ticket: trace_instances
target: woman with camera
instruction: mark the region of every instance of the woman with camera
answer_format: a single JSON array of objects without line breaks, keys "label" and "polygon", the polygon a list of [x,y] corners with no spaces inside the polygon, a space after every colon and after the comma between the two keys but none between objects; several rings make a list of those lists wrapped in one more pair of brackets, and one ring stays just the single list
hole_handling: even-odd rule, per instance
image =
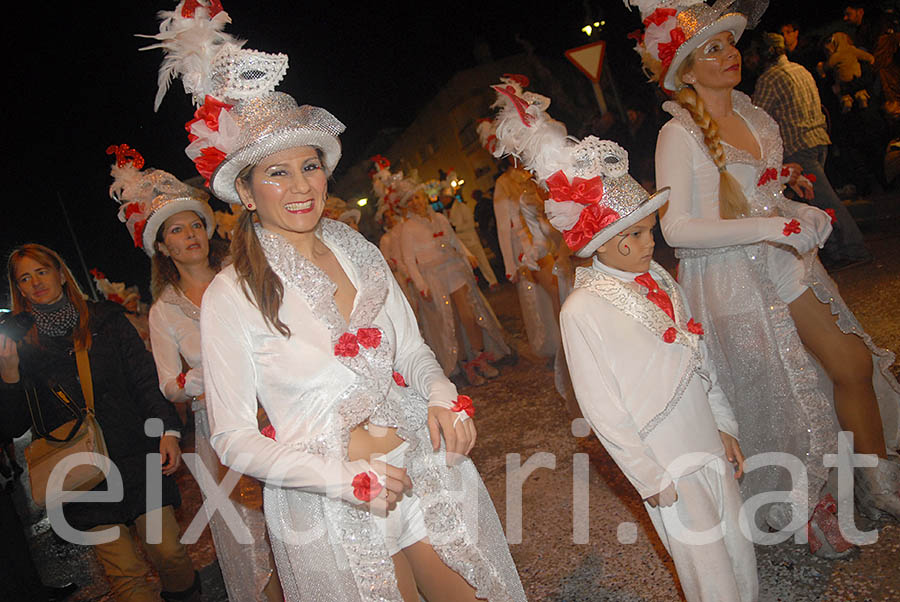
[{"label": "woman with camera", "polygon": [[[19,436],[31,427],[34,437],[53,432],[87,407],[85,399],[92,392],[96,421],[100,426],[112,465],[107,475],[119,474],[123,496],[117,501],[78,501],[62,504],[65,525],[53,524],[57,532],[68,525],[87,543],[90,537],[105,539],[97,532],[119,527],[111,542],[93,544],[95,553],[106,573],[114,599],[131,601],[158,600],[159,595],[145,577],[150,572],[128,528],[135,526],[145,551],[160,575],[163,599],[199,600],[199,579],[181,542],[173,508],[181,502],[173,474],[180,465],[180,422],[171,404],[159,393],[154,365],[141,340],[118,305],[110,302],[95,303],[87,301],[67,266],[56,252],[40,244],[26,244],[11,251],[7,267],[13,314],[30,312],[35,323],[18,342],[0,333],[0,418],[10,433]],[[76,358],[86,352],[90,378],[79,378]],[[118,479],[112,477],[93,488],[94,492],[115,491]],[[149,469],[151,462],[159,462],[162,474]],[[158,461],[147,455],[159,453]]]}]

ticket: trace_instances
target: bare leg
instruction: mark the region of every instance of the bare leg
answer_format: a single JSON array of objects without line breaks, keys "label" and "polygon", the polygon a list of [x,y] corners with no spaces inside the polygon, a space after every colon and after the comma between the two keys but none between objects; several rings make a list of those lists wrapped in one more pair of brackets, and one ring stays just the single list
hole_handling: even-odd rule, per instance
[{"label": "bare leg", "polygon": [[419,597],[414,574],[409,562],[403,550],[392,556],[398,588],[404,601],[405,602],[419,602]]},{"label": "bare leg", "polygon": [[836,324],[836,317],[832,315],[829,306],[818,301],[813,292],[809,289],[788,306],[803,344],[822,364],[834,384],[835,409],[841,429],[853,432],[855,452],[885,457],[886,453],[882,422],[872,382],[873,365],[870,352],[863,341],[856,335],[843,333]]},{"label": "bare leg", "polygon": [[477,602],[474,588],[467,583],[460,575],[448,567],[439,557],[430,544],[423,540],[405,548],[396,556],[405,556],[415,578],[415,583],[425,599],[429,602]]},{"label": "bare leg", "polygon": [[477,356],[484,348],[483,335],[481,327],[477,325],[477,320],[468,299],[469,286],[465,285],[450,294],[455,309],[458,313],[473,353]]}]

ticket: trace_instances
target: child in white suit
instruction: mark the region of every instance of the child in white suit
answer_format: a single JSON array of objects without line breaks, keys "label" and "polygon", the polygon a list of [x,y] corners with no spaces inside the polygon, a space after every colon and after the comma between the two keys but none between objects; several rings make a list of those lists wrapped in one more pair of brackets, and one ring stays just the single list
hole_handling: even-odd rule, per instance
[{"label": "child in white suit", "polygon": [[593,257],[593,265],[576,270],[575,284],[560,313],[562,339],[575,394],[583,414],[614,460],[642,497],[653,524],[673,559],[687,601],[751,602],[759,596],[754,546],[742,533],[738,522],[742,503],[736,479],[742,475],[743,455],[739,447],[737,423],[706,354],[701,324],[694,321],[676,281],[652,259],[657,209],[667,201],[668,188],[650,196],[628,173],[628,154],[617,144],[590,136],[579,142],[567,136],[565,126],[546,115],[550,99],[509,85],[498,97],[499,112],[495,120],[498,148],[516,156],[550,192],[544,211],[571,250],[581,258]]}]

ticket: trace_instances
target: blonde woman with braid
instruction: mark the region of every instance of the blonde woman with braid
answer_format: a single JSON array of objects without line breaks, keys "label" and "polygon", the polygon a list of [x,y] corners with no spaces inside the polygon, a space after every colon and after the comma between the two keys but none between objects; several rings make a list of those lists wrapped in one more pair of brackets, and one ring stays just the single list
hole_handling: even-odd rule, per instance
[{"label": "blonde woman with braid", "polygon": [[809,483],[767,460],[744,476],[742,487],[745,500],[762,492],[785,492],[782,502],[767,504],[747,518],[758,525],[757,542],[769,526],[783,542],[788,533],[809,534],[810,551],[829,558],[848,554],[852,546],[839,532],[835,512],[836,480],[823,463],[824,455],[838,452],[838,431],[850,431],[856,451],[879,458],[877,467],[856,469],[855,490],[861,511],[871,516],[887,514],[900,519],[900,467],[895,450],[900,446],[900,388],[889,371],[894,355],[875,346],[848,308],[816,256],[831,231],[831,216],[815,207],[787,200],[781,192],[786,184],[809,199],[811,184],[799,174],[799,166],[782,165],[782,142],[776,122],[735,88],[741,77],[741,55],[734,45],[746,26],[749,17],[726,9],[732,3],[720,1],[711,7],[695,0],[653,6],[640,2],[646,32],[639,47],[645,66],[675,99],[662,105],[673,117],[660,131],[656,155],[657,187],[671,187],[668,208],[660,219],[663,234],[680,259],[679,279],[705,331],[705,339],[725,393],[732,400],[746,456],[776,451],[801,460]]}]

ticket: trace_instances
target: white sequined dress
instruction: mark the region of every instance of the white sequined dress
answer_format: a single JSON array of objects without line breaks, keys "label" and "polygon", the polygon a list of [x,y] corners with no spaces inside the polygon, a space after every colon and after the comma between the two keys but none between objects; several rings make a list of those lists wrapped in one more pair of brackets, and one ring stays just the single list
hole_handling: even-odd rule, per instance
[{"label": "white sequined dress", "polygon": [[[432,452],[426,421],[428,400],[454,402],[458,393],[419,334],[414,317],[379,250],[348,226],[323,218],[316,235],[330,248],[358,292],[348,324],[334,302],[335,283],[280,236],[257,226],[257,232],[268,262],[285,286],[279,318],[292,329],[289,339],[269,327],[239,285],[233,267],[224,268],[209,286],[204,298],[201,322],[205,375],[212,444],[224,462],[264,481],[265,513],[281,581],[288,600],[368,601],[401,601],[392,564],[380,529],[353,493],[353,477],[372,468],[365,460],[349,461],[347,453],[350,431],[363,422],[397,428],[398,435],[410,444],[405,456],[407,470],[421,504],[429,540],[441,559],[476,588],[478,597],[494,601],[521,601],[525,596],[494,506],[471,460],[448,469],[443,451]],[[275,440],[261,435],[256,424],[256,399],[266,411],[275,431]]]},{"label": "white sequined dress", "polygon": [[[195,452],[211,476],[218,482],[224,477],[225,470],[209,441],[210,433],[205,402],[201,358],[200,309],[179,291],[169,284],[152,307],[149,314],[149,329],[161,392],[172,402],[191,402],[195,426]],[[231,600],[260,600],[273,572],[272,557],[266,534],[266,525],[262,510],[262,493],[259,481],[243,475],[231,492],[230,501],[252,537],[252,543],[241,543],[217,511],[209,519],[209,525],[227,593]],[[189,367],[184,388],[178,386],[177,379],[185,364]]]},{"label": "white sequined dress", "polygon": [[[686,110],[671,100],[662,107],[675,117],[660,129],[656,157],[657,187],[671,187],[668,208],[661,220],[663,234],[680,259],[679,279],[697,319],[704,325],[706,341],[724,393],[731,401],[740,427],[742,448],[747,457],[764,452],[784,452],[802,460],[809,482],[791,483],[786,470],[769,465],[748,472],[741,483],[744,498],[763,492],[788,491],[796,516],[807,516],[816,505],[829,472],[823,465],[823,455],[836,453],[838,428],[833,405],[833,386],[819,364],[804,349],[787,305],[777,292],[799,285],[810,287],[821,302],[829,304],[842,332],[860,335],[872,353],[874,382],[889,450],[900,446],[900,388],[889,370],[895,355],[875,345],[845,303],[813,251],[800,259],[789,249],[763,241],[764,220],[771,216],[798,217],[808,207],[784,198],[779,180],[761,177],[766,171],[781,171],[783,147],[776,122],[744,94],[733,91],[733,108],[746,122],[762,149],[762,160],[724,143],[728,170],[738,180],[749,203],[752,215],[744,219],[720,220],[718,204],[718,172],[703,141],[703,135]],[[788,503],[770,505],[755,518],[779,530],[787,525],[791,515]]]}]

